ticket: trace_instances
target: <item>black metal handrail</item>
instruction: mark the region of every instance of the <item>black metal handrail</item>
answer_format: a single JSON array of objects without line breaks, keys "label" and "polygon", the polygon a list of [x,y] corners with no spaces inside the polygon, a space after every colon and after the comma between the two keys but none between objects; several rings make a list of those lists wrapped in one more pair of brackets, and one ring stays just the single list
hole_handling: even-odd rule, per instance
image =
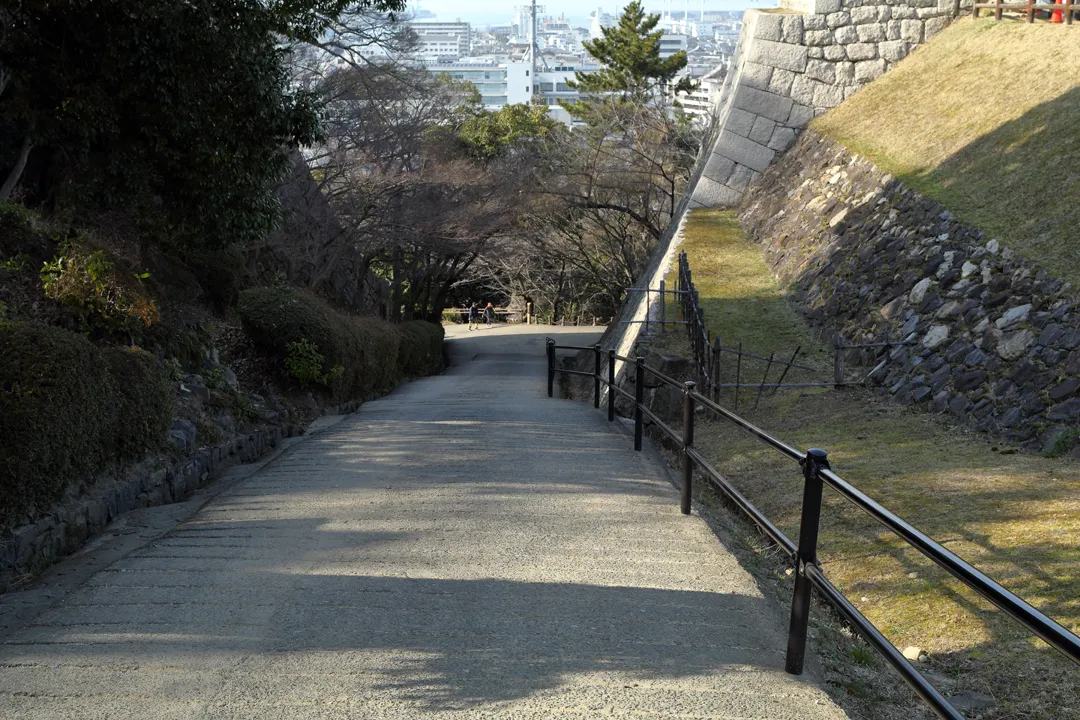
[{"label": "black metal handrail", "polygon": [[[601,347],[561,346],[547,338],[548,396],[552,397],[556,372],[594,377],[594,407],[601,407],[601,386],[607,386],[607,420],[615,420],[615,393],[634,401],[634,448],[641,451],[645,415],[681,448],[682,468],[680,507],[683,514],[690,514],[694,473],[696,469],[739,508],[794,561],[796,571],[789,628],[786,670],[795,675],[803,672],[812,587],[834,606],[907,682],[941,719],[964,720],[964,716],[946,699],[825,576],[816,557],[823,489],[827,485],[918,551],[1080,666],[1080,638],[889,510],[832,471],[825,450],[813,449],[801,452],[696,391],[696,382],[680,383],[645,364],[645,357],[627,358]],[[695,407],[699,404],[721,419],[730,422],[801,466],[804,486],[798,543],[789,538],[708,462],[694,446]],[[683,392],[683,427],[681,436],[644,404],[645,374],[676,384]],[[593,350],[595,368],[592,373],[557,367],[555,360],[557,349]],[[635,391],[633,395],[616,385],[615,363],[619,361],[635,364]],[[602,376],[603,355],[607,355],[607,374]]]}]

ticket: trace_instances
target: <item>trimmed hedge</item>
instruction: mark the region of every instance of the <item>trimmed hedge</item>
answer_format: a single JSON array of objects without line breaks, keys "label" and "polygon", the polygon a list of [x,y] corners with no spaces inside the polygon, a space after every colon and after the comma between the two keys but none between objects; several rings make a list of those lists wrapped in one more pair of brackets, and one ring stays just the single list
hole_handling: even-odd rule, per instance
[{"label": "trimmed hedge", "polygon": [[420,320],[404,322],[398,328],[402,336],[399,351],[398,362],[402,372],[409,376],[420,376],[439,371],[442,367],[442,349],[445,331],[442,325]]},{"label": "trimmed hedge", "polygon": [[241,292],[237,308],[246,333],[258,347],[279,359],[283,365],[290,344],[306,340],[315,344],[324,361],[323,372],[335,394],[342,399],[366,398],[389,391],[399,383],[401,374],[398,363],[401,334],[393,325],[380,319],[349,316],[335,310],[322,300],[306,292],[284,287],[251,288]]},{"label": "trimmed hedge", "polygon": [[133,460],[162,441],[172,419],[172,395],[163,368],[144,352],[98,348],[81,335],[55,327],[34,324],[0,323],[0,450],[0,528],[17,524],[29,510],[57,501],[71,484],[86,480],[112,460]]},{"label": "trimmed hedge", "polygon": [[174,393],[162,366],[154,356],[144,351],[128,348],[105,348],[103,352],[111,374],[116,381],[114,398],[117,410],[114,454],[121,459],[136,459],[148,449],[157,445],[166,435],[173,421]]}]

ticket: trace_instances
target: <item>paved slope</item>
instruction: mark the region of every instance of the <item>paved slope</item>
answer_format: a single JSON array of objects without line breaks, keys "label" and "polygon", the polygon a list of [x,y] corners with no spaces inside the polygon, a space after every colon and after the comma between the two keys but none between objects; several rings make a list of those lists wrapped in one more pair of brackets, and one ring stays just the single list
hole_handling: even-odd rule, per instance
[{"label": "paved slope", "polygon": [[[282,455],[160,539],[105,568],[47,612],[0,643],[0,714],[5,718],[539,718],[616,717],[840,719],[844,715],[809,681],[783,674],[784,612],[761,597],[752,580],[698,518],[684,518],[662,468],[608,426],[602,414],[582,404],[543,397],[543,333],[526,327],[479,331],[457,341],[460,364],[443,376],[413,382]],[[594,336],[565,334],[567,340],[590,341]]]}]

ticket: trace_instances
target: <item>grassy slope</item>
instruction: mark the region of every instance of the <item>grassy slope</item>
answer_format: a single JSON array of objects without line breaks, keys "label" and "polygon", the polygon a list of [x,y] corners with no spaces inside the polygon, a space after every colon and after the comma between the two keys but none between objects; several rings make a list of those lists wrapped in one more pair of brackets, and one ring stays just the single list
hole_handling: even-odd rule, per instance
[{"label": "grassy slope", "polygon": [[[822,368],[829,360],[823,348],[812,340],[803,320],[787,301],[781,289],[769,272],[756,246],[746,243],[738,219],[731,212],[712,210],[696,210],[691,214],[683,232],[684,248],[692,252],[691,263],[694,283],[706,318],[714,335],[719,334],[724,345],[734,348],[741,342],[745,351],[767,356],[774,352],[788,360],[797,346],[801,348],[797,363]],[[758,361],[748,360],[744,367],[743,383],[750,378],[759,380],[765,366]],[[724,354],[721,367],[724,381],[734,382],[734,356]],[[665,335],[665,342],[681,341],[683,334]],[[667,278],[668,287],[675,287],[677,268]],[[815,379],[796,371],[787,378]],[[726,328],[739,328],[738,334],[730,334]],[[668,318],[673,317],[669,307]]]},{"label": "grassy slope", "polygon": [[[863,490],[1072,629],[1080,630],[1080,470],[1075,461],[1002,453],[986,439],[943,424],[931,415],[884,403],[866,391],[786,391],[762,400],[760,409],[739,408],[754,421],[795,446],[828,448],[835,469]],[[983,717],[1019,717],[1042,720],[1080,715],[1080,672],[1027,633],[883,531],[874,521],[830,493],[822,527],[821,554],[827,574],[900,649],[915,644],[930,652],[932,668],[958,678],[947,690],[954,692],[972,689],[998,697],[999,711]],[[751,337],[754,347],[779,351],[810,342],[806,328],[782,296],[754,245],[743,239],[732,214],[719,211],[693,211],[684,240],[710,329],[733,341]],[[791,536],[796,538],[802,481],[797,466],[724,422],[699,425],[696,441],[713,463]],[[843,682],[855,697],[873,694],[857,674]]]},{"label": "grassy slope", "polygon": [[1080,246],[1075,229],[1080,225],[1080,40],[1080,26],[964,19],[957,21],[891,71],[815,122],[813,126],[875,163],[1022,254],[1044,265],[1051,273],[1080,284]]}]

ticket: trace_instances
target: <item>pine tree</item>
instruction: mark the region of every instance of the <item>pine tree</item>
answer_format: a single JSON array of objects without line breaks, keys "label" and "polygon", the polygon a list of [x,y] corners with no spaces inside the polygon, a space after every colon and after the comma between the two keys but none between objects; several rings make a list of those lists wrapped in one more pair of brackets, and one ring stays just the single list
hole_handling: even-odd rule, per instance
[{"label": "pine tree", "polygon": [[[584,45],[587,51],[604,66],[600,71],[589,73],[577,72],[575,81],[570,85],[582,93],[620,93],[623,99],[645,101],[663,93],[667,86],[687,65],[687,55],[682,50],[665,59],[660,58],[660,42],[664,31],[655,29],[661,16],[655,14],[646,14],[640,0],[634,0],[624,10],[616,26],[602,29],[603,36],[593,41],[586,41]],[[690,92],[695,84],[685,76],[675,86],[675,92]]]}]

